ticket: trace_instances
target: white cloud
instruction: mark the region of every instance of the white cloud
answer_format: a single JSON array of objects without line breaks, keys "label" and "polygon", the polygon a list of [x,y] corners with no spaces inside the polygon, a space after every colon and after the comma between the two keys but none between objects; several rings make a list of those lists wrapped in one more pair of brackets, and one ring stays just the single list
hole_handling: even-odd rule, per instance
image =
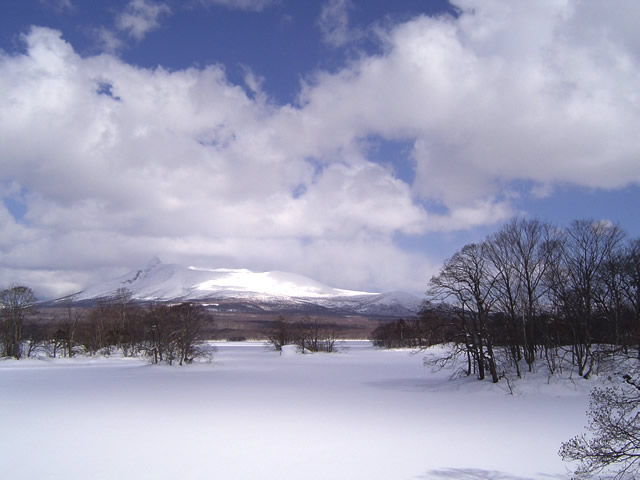
[{"label": "white cloud", "polygon": [[157,3],[151,0],[130,0],[124,12],[116,18],[116,25],[119,30],[126,32],[137,40],[141,40],[150,31],[159,27],[159,17],[168,14],[172,11],[169,6],[163,3]]},{"label": "white cloud", "polygon": [[116,32],[105,27],[97,27],[93,32],[99,51],[112,54],[119,52],[124,47],[124,43],[118,36]]},{"label": "white cloud", "polygon": [[[629,2],[601,14],[595,3],[559,1],[505,3],[464,0],[460,17],[418,17],[380,32],[385,49],[377,55],[363,55],[335,73],[318,72],[306,81],[297,104],[277,106],[261,91],[260,82],[248,69],[245,81],[252,94],[229,82],[221,66],[171,71],[138,69],[108,54],[82,58],[55,31],[35,27],[25,38],[26,54],[0,56],[0,185],[14,185],[2,193],[4,199],[19,192],[27,208],[24,220],[16,223],[6,207],[0,208],[0,262],[4,267],[0,281],[17,274],[55,290],[50,280],[64,272],[60,293],[102,275],[136,265],[156,253],[165,261],[295,271],[347,289],[422,289],[437,264],[424,254],[402,252],[393,242],[394,235],[466,229],[502,221],[515,212],[510,203],[512,182],[523,182],[539,194],[552,191],[558,183],[610,189],[640,182],[640,82],[638,36],[626,17],[639,18]],[[370,161],[367,140],[372,136],[411,143],[416,177],[411,186],[395,177],[391,169]],[[433,203],[442,207],[436,212],[424,207]],[[601,32],[593,37],[582,34],[586,31]]]},{"label": "white cloud", "polygon": [[[208,258],[229,265],[286,269],[286,255],[297,252],[287,265],[311,275],[309,265],[326,265],[316,277],[328,274],[327,265],[338,265],[316,251],[319,244],[350,245],[351,239],[364,235],[381,239],[358,246],[358,257],[384,250],[412,265],[411,256],[395,251],[389,240],[394,232],[420,232],[426,213],[412,202],[411,187],[393,178],[389,171],[364,159],[357,148],[332,152],[330,157],[310,161],[311,153],[290,148],[290,133],[278,129],[279,108],[269,103],[262,93],[249,98],[241,87],[230,84],[220,66],[172,72],[135,68],[110,55],[82,58],[54,30],[34,27],[26,37],[27,54],[0,59],[0,87],[7,93],[0,101],[0,142],[3,146],[2,179],[11,179],[24,194],[27,210],[23,225],[7,222],[5,238],[10,239],[2,251],[3,266],[13,265],[12,272],[43,267],[55,273],[67,269],[81,270],[81,265],[109,265],[132,266],[157,252],[162,258]],[[374,288],[394,276],[381,266],[368,268],[379,273],[375,278],[360,277]],[[346,266],[343,273],[335,273],[334,282],[357,288],[356,275]],[[259,81],[248,78],[255,91],[259,90]]]},{"label": "white cloud", "polygon": [[[640,140],[634,133],[640,127],[637,43],[637,33],[618,29],[616,21],[606,24],[596,17],[575,17],[584,3],[558,1],[513,3],[468,1],[458,2],[463,9],[458,19],[419,17],[384,32],[385,53],[375,56],[365,56],[335,74],[318,73],[302,92],[296,124],[315,123],[324,149],[329,138],[337,145],[346,145],[355,138],[374,133],[386,138],[415,140],[416,179],[413,186],[416,194],[454,208],[497,197],[504,185],[519,179],[546,185],[563,182],[598,188],[616,188],[640,181],[640,163],[636,162]],[[588,39],[580,35],[582,23],[596,19],[602,35]],[[629,7],[620,14],[634,16]]]},{"label": "white cloud", "polygon": [[318,23],[320,29],[325,42],[335,47],[340,47],[350,42],[356,34],[355,31],[350,30],[349,21],[349,9],[353,8],[352,0],[327,0],[322,9]]},{"label": "white cloud", "polygon": [[200,0],[202,4],[209,5],[216,5],[228,8],[248,11],[259,12],[274,5],[280,4],[281,0]]}]

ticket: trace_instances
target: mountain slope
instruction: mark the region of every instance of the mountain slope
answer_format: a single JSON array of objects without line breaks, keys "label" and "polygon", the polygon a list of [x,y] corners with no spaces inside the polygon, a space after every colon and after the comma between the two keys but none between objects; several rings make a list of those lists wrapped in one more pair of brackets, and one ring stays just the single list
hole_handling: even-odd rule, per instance
[{"label": "mountain slope", "polygon": [[147,266],[118,278],[89,288],[75,295],[76,301],[93,301],[115,296],[119,289],[126,289],[135,300],[164,302],[191,301],[209,302],[233,299],[259,306],[270,311],[290,307],[299,310],[318,308],[343,314],[354,314],[397,316],[414,315],[420,309],[421,300],[416,296],[402,292],[395,292],[382,294],[334,288],[300,275],[283,272],[254,272],[244,269],[212,269],[165,264],[155,257]]}]

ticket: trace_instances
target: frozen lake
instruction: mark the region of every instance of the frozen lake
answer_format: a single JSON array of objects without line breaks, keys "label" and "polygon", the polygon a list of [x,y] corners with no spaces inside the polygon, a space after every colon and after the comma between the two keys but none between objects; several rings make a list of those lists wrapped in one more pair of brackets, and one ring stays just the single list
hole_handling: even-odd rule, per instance
[{"label": "frozen lake", "polygon": [[360,479],[373,480],[434,479],[494,480],[569,479],[567,467],[557,455],[560,443],[583,431],[589,390],[595,383],[553,380],[549,385],[543,372],[515,383],[513,396],[503,381],[499,385],[467,379],[450,380],[451,371],[434,372],[423,365],[424,354],[412,354],[407,350],[375,350],[369,342],[345,342],[342,354],[300,354],[288,349],[282,356],[258,342],[219,343],[212,362],[183,367],[151,366],[141,359],[89,358],[0,361],[0,446],[4,477],[14,479],[303,479]]}]

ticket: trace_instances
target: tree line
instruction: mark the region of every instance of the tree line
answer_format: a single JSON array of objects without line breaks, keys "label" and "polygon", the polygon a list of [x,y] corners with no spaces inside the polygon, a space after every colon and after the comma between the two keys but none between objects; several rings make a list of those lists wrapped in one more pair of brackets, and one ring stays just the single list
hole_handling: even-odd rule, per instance
[{"label": "tree line", "polygon": [[[61,303],[57,314],[47,321],[38,316],[36,310],[37,298],[32,290],[25,286],[14,286],[0,292],[0,356],[21,359],[43,351],[54,357],[72,357],[79,352],[88,355],[120,353],[124,356],[147,356],[152,363],[184,364],[190,363],[196,358],[205,354],[204,341],[206,333],[213,328],[213,319],[201,304],[183,303],[175,305],[155,304],[142,305],[132,300],[130,292],[121,288],[111,297],[100,301],[94,308],[80,308],[71,297]],[[268,342],[279,352],[286,345],[295,345],[300,352],[335,352],[337,348],[337,326],[307,315],[303,317],[291,319],[280,315],[266,332]]]},{"label": "tree line", "polygon": [[71,297],[61,310],[65,311],[48,322],[31,320],[36,316],[36,296],[30,288],[25,286],[14,286],[0,292],[0,355],[19,359],[43,350],[54,357],[61,356],[71,357],[80,352],[90,355],[101,354],[108,355],[116,351],[125,356],[147,356],[152,363],[185,364],[206,353],[203,347],[204,328],[211,325],[212,319],[203,306],[189,303],[173,305],[155,304],[143,306],[132,302],[130,293],[125,289],[121,289],[112,297],[98,303],[96,307],[87,311],[75,305]]},{"label": "tree line", "polygon": [[618,353],[640,357],[640,239],[629,239],[618,225],[592,220],[575,220],[567,227],[558,227],[536,219],[515,218],[481,242],[466,245],[445,261],[439,273],[430,279],[425,306],[417,319],[384,325],[373,333],[373,341],[380,346],[400,346],[423,347],[436,344],[448,344],[452,349],[439,362],[465,358],[465,374],[498,382],[503,375],[533,370],[540,359],[552,374],[568,362],[582,377],[589,378],[601,358]]}]

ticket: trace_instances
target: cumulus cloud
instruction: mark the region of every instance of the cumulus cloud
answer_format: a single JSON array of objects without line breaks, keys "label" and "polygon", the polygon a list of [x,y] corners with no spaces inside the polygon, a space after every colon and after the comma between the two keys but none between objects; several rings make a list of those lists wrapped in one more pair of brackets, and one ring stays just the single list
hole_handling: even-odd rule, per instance
[{"label": "cumulus cloud", "polygon": [[[26,52],[0,56],[0,195],[5,203],[18,197],[27,210],[23,218],[15,218],[5,204],[0,203],[0,257],[3,276],[20,275],[55,291],[54,277],[63,279],[59,294],[107,273],[136,265],[155,253],[167,261],[224,266],[295,271],[344,288],[385,290],[392,287],[421,291],[438,264],[426,254],[403,251],[393,243],[394,236],[466,229],[502,221],[514,213],[511,201],[515,182],[530,184],[534,195],[548,195],[558,183],[610,189],[640,183],[640,112],[640,61],[637,37],[627,17],[638,18],[631,1],[602,13],[596,3],[553,0],[511,3],[461,0],[459,17],[418,17],[379,31],[382,50],[374,55],[362,55],[334,73],[318,72],[306,79],[296,104],[277,105],[261,91],[260,80],[247,71],[244,79],[252,95],[228,80],[221,65],[171,71],[140,69],[108,54],[81,58],[57,31],[35,27],[24,37]],[[415,170],[411,184],[399,179],[390,168],[372,161],[367,140],[372,136],[410,144]],[[131,26],[132,36],[149,30]]]},{"label": "cumulus cloud", "polygon": [[[633,132],[639,127],[637,35],[617,28],[622,19],[605,24],[595,15],[577,17],[583,2],[538,2],[519,4],[469,1],[457,2],[461,9],[459,18],[418,17],[382,33],[386,48],[383,54],[363,57],[335,74],[319,72],[301,93],[299,115],[311,122],[322,117],[323,140],[334,137],[336,143],[348,143],[355,137],[373,133],[389,138],[415,140],[416,177],[412,190],[421,197],[457,207],[495,196],[511,182],[524,179],[543,185],[564,182],[599,188],[616,188],[640,181],[640,164],[634,160],[640,148],[640,140]],[[601,34],[589,40],[581,34],[576,22],[594,21]],[[632,15],[630,3],[625,3],[619,16]]]},{"label": "cumulus cloud", "polygon": [[163,15],[169,14],[171,10],[169,6],[163,3],[158,3],[151,0],[131,0],[128,4],[124,12],[119,15],[116,19],[116,25],[118,29],[125,32],[137,40],[141,40],[150,31],[159,27],[159,18]]},{"label": "cumulus cloud", "polygon": [[[18,186],[5,190],[5,199],[24,191],[27,209],[22,226],[14,220],[5,223],[7,242],[2,250],[3,264],[16,269],[47,269],[54,272],[83,265],[133,265],[155,252],[167,259],[196,257],[213,259],[227,265],[281,268],[283,258],[295,251],[299,260],[313,257],[318,242],[330,241],[345,245],[358,234],[381,235],[390,250],[389,238],[394,231],[418,231],[426,213],[412,202],[411,187],[393,178],[386,169],[367,161],[357,152],[334,152],[335,159],[313,161],[308,154],[287,151],[291,134],[277,130],[278,107],[271,105],[262,94],[248,97],[243,88],[229,83],[221,66],[172,72],[135,68],[108,54],[82,59],[57,31],[34,27],[26,37],[27,54],[2,58],[0,65],[0,88],[5,89],[0,116],[3,176]],[[319,257],[316,264],[331,264]],[[310,275],[310,269],[297,268]],[[12,220],[5,207],[4,216]]]}]

